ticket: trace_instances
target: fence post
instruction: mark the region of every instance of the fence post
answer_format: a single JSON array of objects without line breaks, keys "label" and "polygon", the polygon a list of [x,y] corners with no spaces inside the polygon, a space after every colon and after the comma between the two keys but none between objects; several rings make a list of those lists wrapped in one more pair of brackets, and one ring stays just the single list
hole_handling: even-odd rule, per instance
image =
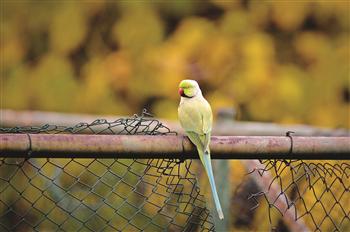
[{"label": "fence post", "polygon": [[[221,202],[221,204],[223,211],[225,217],[224,220],[220,220],[218,217],[214,217],[215,226],[217,231],[229,231],[230,229],[231,219],[229,215],[230,215],[231,198],[232,194],[231,184],[229,183],[230,177],[229,162],[224,160],[212,160],[214,168],[214,174],[217,186],[219,198]],[[215,211],[214,215],[217,215]]]}]

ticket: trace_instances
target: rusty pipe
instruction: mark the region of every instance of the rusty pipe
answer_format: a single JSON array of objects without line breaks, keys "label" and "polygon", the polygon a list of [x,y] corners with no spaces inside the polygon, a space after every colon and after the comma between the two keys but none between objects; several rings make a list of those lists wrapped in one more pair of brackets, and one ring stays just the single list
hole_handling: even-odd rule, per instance
[{"label": "rusty pipe", "polygon": [[[193,144],[189,141],[187,137],[179,136],[119,135],[97,135],[65,134],[0,134],[0,157],[37,157],[84,158],[165,158],[188,159],[199,158]],[[213,136],[211,140],[210,146],[213,159],[350,159],[350,137],[314,137],[260,136]]]}]

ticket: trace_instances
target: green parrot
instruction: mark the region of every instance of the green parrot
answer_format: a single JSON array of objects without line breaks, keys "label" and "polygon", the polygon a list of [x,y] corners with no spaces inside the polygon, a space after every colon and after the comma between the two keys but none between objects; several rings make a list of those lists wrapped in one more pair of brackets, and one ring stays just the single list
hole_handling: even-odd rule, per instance
[{"label": "green parrot", "polygon": [[180,123],[190,140],[196,147],[201,161],[204,167],[208,177],[216,208],[221,221],[224,217],[219,199],[216,188],[212,169],[210,151],[209,146],[211,134],[213,117],[211,108],[209,104],[203,96],[199,86],[197,82],[193,80],[183,80],[179,85],[179,95],[182,97],[178,109],[178,116]]}]

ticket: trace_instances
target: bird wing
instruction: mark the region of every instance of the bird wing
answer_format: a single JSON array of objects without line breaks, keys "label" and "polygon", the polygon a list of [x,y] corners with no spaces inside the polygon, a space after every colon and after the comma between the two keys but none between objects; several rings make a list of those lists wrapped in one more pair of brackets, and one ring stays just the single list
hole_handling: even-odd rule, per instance
[{"label": "bird wing", "polygon": [[187,101],[180,104],[178,111],[179,115],[179,120],[182,126],[187,134],[191,133],[190,138],[193,143],[197,146],[200,146],[205,152],[209,147],[210,137],[212,126],[212,120],[213,120],[211,107],[207,101],[203,98],[199,99],[191,99],[191,101]]},{"label": "bird wing", "polygon": [[207,134],[211,132],[212,128],[212,123],[213,119],[212,112],[211,108],[208,102],[204,99],[204,103],[200,109],[200,113],[202,118],[202,129],[204,134]]}]

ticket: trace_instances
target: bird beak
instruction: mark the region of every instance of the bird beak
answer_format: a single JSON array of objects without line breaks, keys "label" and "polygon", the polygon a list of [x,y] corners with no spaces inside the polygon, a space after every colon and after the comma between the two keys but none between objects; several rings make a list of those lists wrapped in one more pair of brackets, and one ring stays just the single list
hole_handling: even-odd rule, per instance
[{"label": "bird beak", "polygon": [[180,96],[184,97],[185,96],[184,91],[182,88],[179,88],[178,92]]}]

